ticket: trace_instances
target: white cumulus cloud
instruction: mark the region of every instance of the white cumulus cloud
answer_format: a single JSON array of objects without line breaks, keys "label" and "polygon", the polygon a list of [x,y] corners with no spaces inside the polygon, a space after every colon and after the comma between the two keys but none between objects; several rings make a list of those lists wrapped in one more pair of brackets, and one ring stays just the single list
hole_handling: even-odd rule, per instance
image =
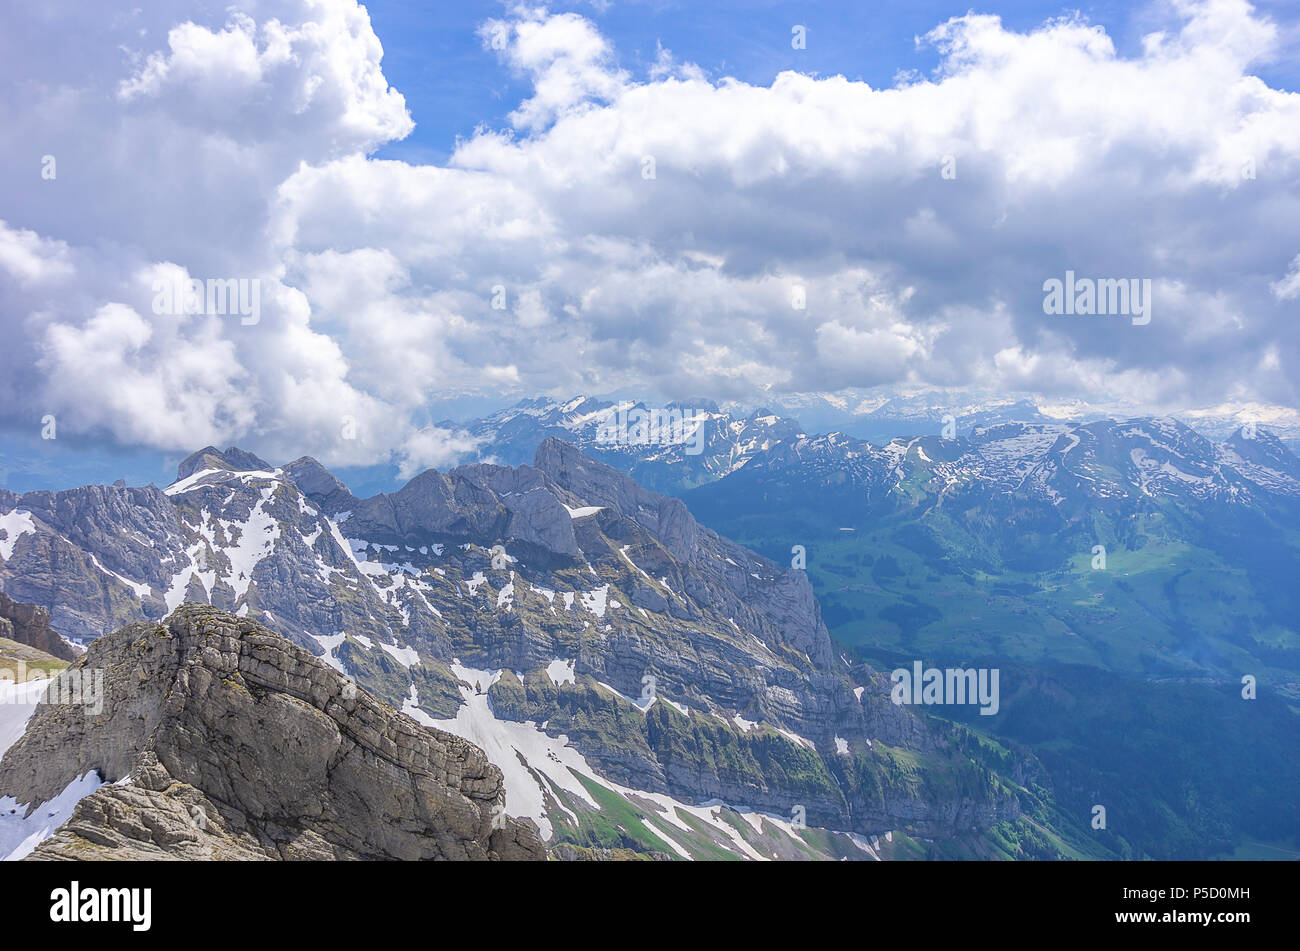
[{"label": "white cumulus cloud", "polygon": [[[376,159],[375,149],[409,134],[419,111],[383,75],[381,41],[357,0],[239,0],[225,9],[148,0],[126,10],[99,3],[56,0],[11,11],[3,74],[24,94],[5,98],[0,115],[14,141],[40,145],[0,153],[0,329],[8,343],[0,357],[0,422],[14,429],[55,412],[63,432],[176,451],[231,441],[283,459],[310,452],[332,463],[396,462],[403,471],[449,462],[474,447],[467,436],[428,425],[430,407],[447,396],[640,389],[678,396],[740,397],[888,384],[1033,389],[1057,400],[1125,397],[1166,410],[1235,401],[1295,405],[1300,336],[1293,303],[1300,294],[1300,94],[1271,87],[1252,72],[1278,50],[1279,28],[1241,0],[1177,0],[1165,28],[1146,37],[1138,55],[1121,56],[1108,33],[1076,15],[1017,32],[989,14],[953,17],[921,39],[941,55],[937,72],[880,89],[843,77],[781,72],[769,85],[750,84],[660,55],[647,77],[633,76],[592,18],[523,6],[482,24],[484,67],[522,77],[530,86],[502,129],[483,128],[457,144],[445,166]],[[1151,279],[1151,323],[1045,316],[1042,283],[1071,271],[1086,277]],[[260,320],[153,314],[151,285],[161,275],[259,281]],[[57,177],[41,178],[43,155],[57,158]]]}]

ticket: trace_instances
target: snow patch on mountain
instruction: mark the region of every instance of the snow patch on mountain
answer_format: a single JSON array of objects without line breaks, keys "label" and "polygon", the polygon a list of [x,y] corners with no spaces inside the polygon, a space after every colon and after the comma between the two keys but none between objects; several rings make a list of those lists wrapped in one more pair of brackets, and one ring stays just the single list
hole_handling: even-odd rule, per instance
[{"label": "snow patch on mountain", "polygon": [[575,661],[571,660],[566,661],[556,658],[546,668],[547,675],[556,686],[567,684],[572,684],[576,682]]},{"label": "snow patch on mountain", "polygon": [[418,653],[414,648],[408,647],[399,647],[395,645],[383,644],[378,645],[404,667],[409,669],[420,661]]},{"label": "snow patch on mountain", "polygon": [[5,532],[5,537],[0,540],[0,560],[8,561],[12,556],[18,538],[25,534],[36,534],[36,528],[30,513],[26,511],[16,509],[0,516],[0,531]]},{"label": "snow patch on mountain", "polygon": [[15,861],[25,858],[39,845],[55,833],[61,825],[69,819],[79,801],[103,785],[103,781],[95,771],[89,771],[73,781],[53,799],[29,809],[28,804],[18,804],[12,796],[0,797],[0,861]]},{"label": "snow patch on mountain", "polygon": [[349,672],[345,668],[341,661],[336,657],[334,652],[346,641],[347,636],[343,631],[333,635],[313,635],[314,638],[326,652],[321,656],[322,660],[345,676],[349,676]]}]

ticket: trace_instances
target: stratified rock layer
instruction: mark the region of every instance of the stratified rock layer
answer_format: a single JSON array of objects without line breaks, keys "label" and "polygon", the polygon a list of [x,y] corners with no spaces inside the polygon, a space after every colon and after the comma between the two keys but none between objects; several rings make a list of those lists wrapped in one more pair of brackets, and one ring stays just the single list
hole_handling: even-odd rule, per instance
[{"label": "stratified rock layer", "polygon": [[51,628],[49,611],[38,605],[19,602],[0,592],[0,635],[37,649],[62,660],[73,660],[77,653]]},{"label": "stratified rock layer", "polygon": [[81,801],[70,820],[31,855],[37,859],[543,859],[546,853],[532,824],[504,817],[502,776],[479,749],[463,739],[422,726],[363,691],[303,649],[257,623],[204,605],[184,604],[161,623],[135,623],[96,641],[71,671],[104,670],[105,700],[99,714],[82,704],[41,704],[23,736],[0,761],[0,793],[23,803],[46,803],[82,774],[96,770],[108,783]]}]

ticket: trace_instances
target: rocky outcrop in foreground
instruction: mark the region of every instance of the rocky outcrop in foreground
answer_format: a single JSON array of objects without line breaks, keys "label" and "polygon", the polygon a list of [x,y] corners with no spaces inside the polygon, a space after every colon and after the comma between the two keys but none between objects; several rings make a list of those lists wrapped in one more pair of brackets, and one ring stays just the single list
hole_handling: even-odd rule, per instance
[{"label": "rocky outcrop in foreground", "polygon": [[502,775],[476,746],[455,736],[420,725],[361,690],[306,651],[255,622],[204,605],[184,604],[161,623],[136,623],[97,640],[70,671],[104,670],[103,710],[80,704],[40,704],[22,736],[0,761],[0,794],[35,806],[50,801],[88,771],[96,771],[106,783],[78,803],[71,819],[31,854],[36,859],[543,859],[546,853],[532,824],[505,817]]}]

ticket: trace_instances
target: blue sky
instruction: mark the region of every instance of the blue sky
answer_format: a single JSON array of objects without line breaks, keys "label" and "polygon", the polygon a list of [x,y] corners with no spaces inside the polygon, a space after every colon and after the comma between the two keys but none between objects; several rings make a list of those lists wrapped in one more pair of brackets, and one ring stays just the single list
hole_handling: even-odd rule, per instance
[{"label": "blue sky", "polygon": [[[933,47],[914,41],[939,24],[969,11],[997,13],[1009,28],[1028,31],[1050,18],[1078,14],[1105,28],[1122,56],[1139,52],[1141,35],[1163,26],[1168,18],[1158,5],[1116,0],[1071,5],[1035,0],[1000,0],[983,4],[929,0],[861,2],[734,0],[706,2],[633,1],[604,4],[578,3],[553,9],[572,9],[592,18],[615,46],[622,66],[641,78],[655,61],[660,44],[678,59],[699,64],[712,79],[729,76],[766,86],[782,69],[860,79],[878,88],[892,85],[899,71],[931,72],[940,61]],[[474,31],[485,19],[501,15],[504,3],[431,3],[426,0],[372,0],[366,5],[384,48],[384,72],[407,99],[417,125],[411,137],[382,147],[378,156],[423,162],[445,163],[457,138],[470,136],[478,125],[505,127],[507,115],[527,93],[527,85],[496,64]],[[1300,57],[1291,54],[1257,71],[1272,86],[1295,90],[1300,73]],[[1300,8],[1298,0],[1263,0],[1255,6],[1283,20]],[[790,30],[795,23],[807,26],[807,46],[802,52],[791,49]]]}]

